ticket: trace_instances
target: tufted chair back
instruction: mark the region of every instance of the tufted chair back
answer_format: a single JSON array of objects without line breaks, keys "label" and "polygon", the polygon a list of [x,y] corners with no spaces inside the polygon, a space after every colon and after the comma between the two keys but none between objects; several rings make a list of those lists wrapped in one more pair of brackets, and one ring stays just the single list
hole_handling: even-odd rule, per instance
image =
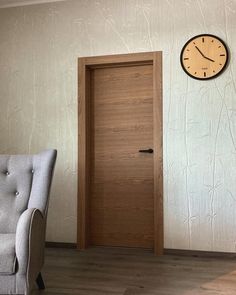
[{"label": "tufted chair back", "polygon": [[44,216],[47,214],[48,201],[48,197],[51,185],[50,180],[52,179],[51,175],[53,172],[56,155],[56,150],[46,150],[39,154],[35,155],[0,155],[0,233],[16,233],[16,226],[20,216],[27,208],[38,208]]}]

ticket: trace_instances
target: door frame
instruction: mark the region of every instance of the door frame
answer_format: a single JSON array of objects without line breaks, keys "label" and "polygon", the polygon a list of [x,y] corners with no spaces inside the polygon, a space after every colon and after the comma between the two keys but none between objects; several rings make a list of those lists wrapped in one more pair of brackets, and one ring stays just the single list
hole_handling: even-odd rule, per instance
[{"label": "door frame", "polygon": [[162,51],[150,52],[127,54],[112,55],[91,57],[83,57],[78,59],[78,147],[78,198],[77,239],[77,248],[81,250],[86,249],[89,245],[89,216],[90,212],[89,208],[90,168],[90,115],[90,73],[93,69],[106,67],[140,65],[153,65],[153,146],[154,152],[153,156],[154,166],[154,252],[157,256],[163,254],[164,233],[163,226],[163,140],[162,105]]}]

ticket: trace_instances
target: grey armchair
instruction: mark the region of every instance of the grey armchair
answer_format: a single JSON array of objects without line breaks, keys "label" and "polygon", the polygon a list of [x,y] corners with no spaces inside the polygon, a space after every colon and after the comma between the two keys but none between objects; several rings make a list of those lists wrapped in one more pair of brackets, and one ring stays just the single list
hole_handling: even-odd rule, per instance
[{"label": "grey armchair", "polygon": [[35,155],[0,155],[0,294],[20,294],[29,295],[34,283],[37,282],[39,289],[43,289],[44,285],[41,274],[41,270],[44,260],[44,251],[45,233],[49,194],[52,177],[57,154],[56,150],[46,150],[39,154]]}]

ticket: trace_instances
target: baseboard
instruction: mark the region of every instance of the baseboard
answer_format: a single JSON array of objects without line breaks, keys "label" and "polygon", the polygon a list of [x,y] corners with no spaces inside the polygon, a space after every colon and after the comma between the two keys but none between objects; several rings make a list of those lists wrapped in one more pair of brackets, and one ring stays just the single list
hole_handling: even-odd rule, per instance
[{"label": "baseboard", "polygon": [[46,242],[45,244],[46,248],[60,248],[75,249],[77,248],[77,244],[76,243],[72,243],[56,242]]},{"label": "baseboard", "polygon": [[[180,256],[199,257],[203,257],[222,258],[235,258],[236,260],[236,253],[226,252],[220,252],[193,250],[189,250],[171,249],[164,249],[164,255],[173,255]],[[74,243],[54,242],[46,242],[46,248],[59,248],[72,249],[76,249],[78,244]]]},{"label": "baseboard", "polygon": [[187,256],[198,257],[203,257],[222,258],[236,258],[236,253],[228,252],[218,252],[208,251],[192,250],[188,250],[170,249],[164,249],[164,254],[167,255]]}]

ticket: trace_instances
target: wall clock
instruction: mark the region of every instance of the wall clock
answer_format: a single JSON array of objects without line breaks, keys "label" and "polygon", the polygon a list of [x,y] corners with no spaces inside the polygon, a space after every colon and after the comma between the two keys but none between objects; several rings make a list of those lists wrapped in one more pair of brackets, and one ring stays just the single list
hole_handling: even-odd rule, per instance
[{"label": "wall clock", "polygon": [[208,34],[202,34],[194,37],[187,41],[182,50],[180,56],[181,64],[184,70],[187,74],[193,78],[201,80],[206,80],[214,78],[222,73],[226,67],[228,62],[229,54],[226,44],[218,37]]}]

